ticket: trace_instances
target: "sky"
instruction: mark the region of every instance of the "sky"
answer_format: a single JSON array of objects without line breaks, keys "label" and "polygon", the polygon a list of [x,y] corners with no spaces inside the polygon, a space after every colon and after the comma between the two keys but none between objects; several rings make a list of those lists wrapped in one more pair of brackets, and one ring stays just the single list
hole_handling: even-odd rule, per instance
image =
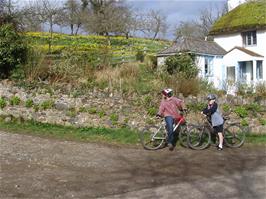
[{"label": "sky", "polygon": [[152,9],[155,10],[160,10],[160,12],[164,14],[167,18],[167,23],[169,27],[168,30],[167,34],[164,36],[168,39],[172,39],[174,36],[174,28],[179,25],[181,21],[185,21],[198,20],[201,13],[204,9],[213,10],[213,12],[215,12],[220,9],[222,9],[227,2],[227,0],[128,0],[128,3],[135,8],[140,11],[148,11]]},{"label": "sky", "polygon": [[[222,8],[226,4],[227,0],[126,0],[129,5],[133,8],[139,11],[143,12],[147,12],[150,10],[160,10],[160,12],[166,16],[167,22],[169,27],[166,35],[158,35],[161,37],[167,39],[173,39],[174,35],[174,29],[181,21],[185,21],[198,20],[201,12],[205,9],[210,9],[214,11],[214,12]],[[19,0],[19,3],[27,2],[31,0]],[[68,31],[64,28],[60,30],[65,32]]]}]

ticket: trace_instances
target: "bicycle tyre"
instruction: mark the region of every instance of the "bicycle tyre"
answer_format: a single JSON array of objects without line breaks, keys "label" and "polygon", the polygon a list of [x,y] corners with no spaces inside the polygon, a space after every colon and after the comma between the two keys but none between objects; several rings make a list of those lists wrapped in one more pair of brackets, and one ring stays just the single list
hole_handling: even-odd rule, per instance
[{"label": "bicycle tyre", "polygon": [[180,128],[178,137],[180,145],[183,147],[187,148],[189,147],[188,144],[188,140],[187,142],[188,137],[188,133],[187,126],[181,126],[181,128]]},{"label": "bicycle tyre", "polygon": [[148,150],[156,150],[161,148],[164,146],[166,138],[166,134],[165,129],[163,126],[146,126],[140,133],[140,140],[143,147]]},{"label": "bicycle tyre", "polygon": [[209,130],[203,126],[195,126],[191,128],[188,133],[188,137],[187,142],[188,140],[188,146],[193,149],[196,150],[202,150],[207,148],[208,147],[209,147],[211,140],[211,134]]},{"label": "bicycle tyre", "polygon": [[225,145],[232,148],[236,148],[240,147],[244,144],[246,136],[246,134],[244,128],[238,124],[231,124],[227,126],[226,126],[224,130],[224,139]]}]

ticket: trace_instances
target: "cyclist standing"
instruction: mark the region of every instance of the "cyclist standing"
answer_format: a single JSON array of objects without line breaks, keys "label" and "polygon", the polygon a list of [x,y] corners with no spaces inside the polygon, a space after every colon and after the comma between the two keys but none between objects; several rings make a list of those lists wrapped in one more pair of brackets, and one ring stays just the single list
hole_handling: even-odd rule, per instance
[{"label": "cyclist standing", "polygon": [[183,101],[183,100],[177,98],[173,96],[173,90],[169,88],[167,88],[162,90],[162,94],[163,98],[160,104],[159,111],[156,116],[163,117],[165,118],[166,125],[168,136],[167,141],[170,152],[171,151],[174,149],[175,143],[173,128],[173,124],[181,118],[181,116],[179,112],[180,109],[180,111],[184,109],[185,109],[185,105]]},{"label": "cyclist standing", "polygon": [[218,106],[218,105],[216,102],[216,97],[214,94],[210,94],[207,96],[208,104],[207,106],[201,113],[210,117],[209,120],[210,118],[211,123],[215,133],[217,133],[219,138],[219,144],[217,147],[218,150],[222,150],[223,148],[223,125],[224,121],[222,116],[219,111]]}]

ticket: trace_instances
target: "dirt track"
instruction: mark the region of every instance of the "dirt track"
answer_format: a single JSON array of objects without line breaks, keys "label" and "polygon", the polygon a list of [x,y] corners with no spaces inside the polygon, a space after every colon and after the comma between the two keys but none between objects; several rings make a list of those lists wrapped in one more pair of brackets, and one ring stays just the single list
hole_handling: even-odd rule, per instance
[{"label": "dirt track", "polygon": [[113,147],[88,143],[84,143],[46,139],[37,137],[0,132],[1,145],[0,150],[1,154],[0,199],[15,198],[35,198],[46,199],[60,198],[64,199],[73,198],[85,199],[90,198],[164,198],[198,199],[216,198],[262,199],[266,199],[266,146],[244,146],[239,149],[232,149],[226,148],[221,153],[213,148],[202,151],[195,151],[179,148],[170,153],[166,148],[159,151],[146,151],[141,148],[131,148]]}]

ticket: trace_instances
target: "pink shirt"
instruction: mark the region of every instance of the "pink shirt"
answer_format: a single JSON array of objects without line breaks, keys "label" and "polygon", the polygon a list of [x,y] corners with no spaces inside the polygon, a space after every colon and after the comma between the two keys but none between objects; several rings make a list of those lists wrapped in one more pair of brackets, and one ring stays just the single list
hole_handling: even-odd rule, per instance
[{"label": "pink shirt", "polygon": [[164,117],[168,116],[172,116],[174,118],[179,118],[180,116],[178,109],[182,108],[182,103],[183,101],[175,97],[171,97],[171,98],[161,101],[159,109],[159,113],[157,114],[164,116]]}]

